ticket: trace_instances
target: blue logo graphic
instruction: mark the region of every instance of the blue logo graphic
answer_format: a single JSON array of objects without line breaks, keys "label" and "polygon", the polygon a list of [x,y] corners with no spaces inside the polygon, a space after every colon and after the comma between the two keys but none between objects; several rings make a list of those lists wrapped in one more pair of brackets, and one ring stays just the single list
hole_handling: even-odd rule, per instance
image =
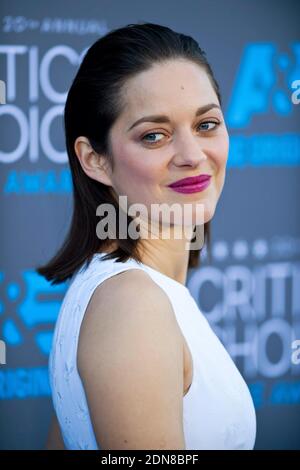
[{"label": "blue logo graphic", "polygon": [[[274,44],[270,43],[264,44],[248,44],[245,48],[237,75],[228,109],[226,114],[228,127],[232,129],[238,128],[239,129],[249,127],[255,115],[269,114],[273,112],[283,117],[291,115],[295,107],[291,101],[292,82],[300,78],[300,43],[295,43],[290,46],[295,60],[292,64],[292,59],[287,55],[278,53]],[[284,76],[285,90],[278,85],[278,77],[281,72]]]},{"label": "blue logo graphic", "polygon": [[[28,336],[32,335],[35,343],[41,354],[48,355],[50,351],[53,333],[53,326],[58,315],[60,306],[65,292],[67,288],[67,283],[61,284],[54,286],[43,277],[34,271],[24,271],[22,275],[25,288],[25,295],[22,295],[21,285],[17,283],[11,282],[6,285],[4,291],[6,295],[8,305],[7,310],[9,317],[5,319],[5,310],[3,302],[0,305],[0,312],[3,317],[1,337],[9,347],[20,346],[24,341],[24,339],[28,340]],[[4,283],[4,276],[2,271],[0,274],[0,282]],[[17,305],[13,307],[16,301]]]}]

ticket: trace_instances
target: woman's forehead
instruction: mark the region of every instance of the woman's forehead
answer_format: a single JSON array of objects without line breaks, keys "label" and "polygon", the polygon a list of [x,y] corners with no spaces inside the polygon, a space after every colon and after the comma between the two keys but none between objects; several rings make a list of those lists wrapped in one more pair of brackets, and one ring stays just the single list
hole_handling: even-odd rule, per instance
[{"label": "woman's forehead", "polygon": [[146,98],[161,97],[169,91],[185,91],[190,92],[194,90],[197,91],[199,87],[206,88],[211,86],[209,78],[203,67],[188,61],[170,62],[156,65],[145,71],[143,71],[128,79],[124,87],[124,96],[132,97],[143,102]]},{"label": "woman's forehead", "polygon": [[212,103],[218,104],[217,96],[213,87],[204,71],[202,79],[186,78],[174,77],[171,82],[164,80],[149,80],[145,78],[139,81],[131,82],[124,95],[125,103],[123,114],[123,120],[133,122],[148,115],[174,115],[180,112],[187,112],[194,115],[199,107]]}]

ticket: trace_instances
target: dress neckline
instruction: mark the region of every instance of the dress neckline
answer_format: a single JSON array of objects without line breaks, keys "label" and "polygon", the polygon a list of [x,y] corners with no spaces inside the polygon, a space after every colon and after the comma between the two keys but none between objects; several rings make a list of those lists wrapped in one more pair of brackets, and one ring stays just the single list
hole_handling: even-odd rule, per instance
[{"label": "dress neckline", "polygon": [[[161,276],[169,281],[173,283],[179,287],[183,288],[186,292],[190,293],[187,287],[183,284],[167,275],[152,267],[144,263],[136,261],[135,259],[131,258],[129,259],[139,265],[142,264],[145,268],[150,270]],[[100,258],[110,253],[103,252],[101,253],[95,253],[94,257],[95,256],[96,256]]]}]

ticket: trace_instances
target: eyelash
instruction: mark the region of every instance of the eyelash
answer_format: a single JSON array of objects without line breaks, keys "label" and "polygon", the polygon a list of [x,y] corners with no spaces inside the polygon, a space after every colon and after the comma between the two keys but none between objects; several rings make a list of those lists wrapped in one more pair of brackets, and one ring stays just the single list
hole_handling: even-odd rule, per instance
[{"label": "eyelash", "polygon": [[[220,122],[210,121],[207,121],[200,123],[198,127],[201,125],[205,124],[209,124],[211,123],[216,125],[217,126],[212,129],[207,130],[209,131],[203,131],[205,132],[209,132],[214,130],[222,123]],[[144,135],[141,140],[144,141],[144,139],[150,135],[163,134],[162,132],[152,132]],[[147,141],[146,140],[147,144],[154,145],[161,141],[159,141],[153,142]]]}]

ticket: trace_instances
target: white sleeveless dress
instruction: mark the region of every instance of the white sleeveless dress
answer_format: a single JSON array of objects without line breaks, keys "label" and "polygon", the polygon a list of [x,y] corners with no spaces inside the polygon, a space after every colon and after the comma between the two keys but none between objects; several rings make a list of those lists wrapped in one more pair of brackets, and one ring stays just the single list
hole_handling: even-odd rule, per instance
[{"label": "white sleeveless dress", "polygon": [[80,328],[86,308],[96,287],[107,278],[128,269],[143,269],[161,287],[168,296],[181,331],[190,349],[193,361],[193,379],[191,385],[183,399],[183,421],[186,449],[191,450],[253,449],[256,436],[256,418],[254,406],[248,387],[227,351],[211,328],[188,289],[182,284],[152,268],[131,258],[124,263],[113,260],[104,260],[105,253],[96,253],[89,265],[85,262],[73,276],[62,303],[55,327],[51,351],[49,358],[49,375],[53,404],[57,415],[66,449],[101,449],[101,442],[97,443],[92,425],[84,389],[77,367],[77,350]]}]

